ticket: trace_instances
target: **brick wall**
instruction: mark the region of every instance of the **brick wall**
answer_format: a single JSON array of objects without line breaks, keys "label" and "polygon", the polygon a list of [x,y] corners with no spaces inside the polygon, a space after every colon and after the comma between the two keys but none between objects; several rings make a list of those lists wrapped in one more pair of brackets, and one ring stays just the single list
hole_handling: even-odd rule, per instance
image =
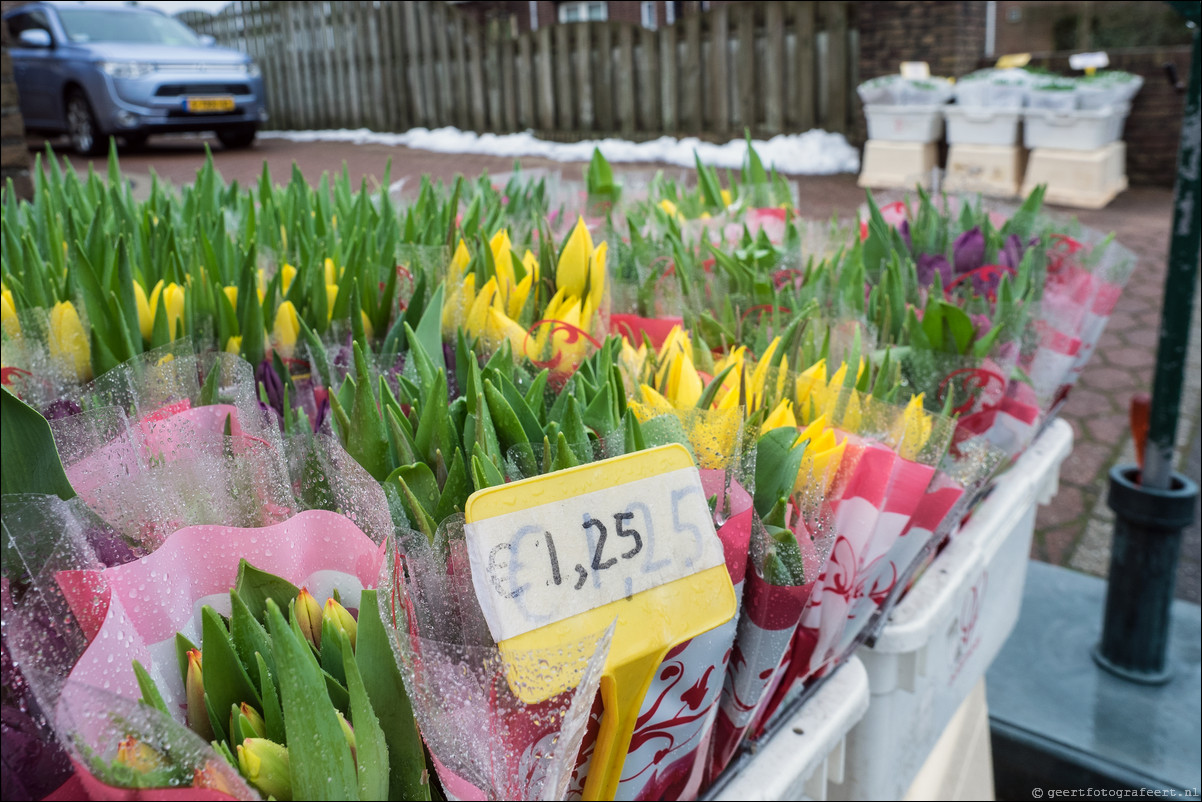
[{"label": "brick wall", "polygon": [[[955,0],[936,0],[930,3],[919,0],[862,1],[856,4],[859,35],[859,81],[897,72],[902,61],[924,61],[929,63],[932,76],[958,76],[975,70],[984,54],[986,18],[986,3]],[[861,144],[866,137],[866,124],[857,99],[856,123],[849,136],[853,143]]]},{"label": "brick wall", "polygon": [[[25,139],[25,130],[19,107],[19,101],[9,51],[7,25],[0,25],[0,185],[7,187],[7,182],[11,177],[18,198],[28,199],[32,197],[33,189],[29,174],[30,161]],[[5,1],[0,4],[0,14],[21,3]]]},{"label": "brick wall", "polygon": [[[1127,120],[1123,137],[1127,144],[1127,175],[1130,183],[1171,187],[1175,179],[1177,154],[1183,117],[1185,96],[1174,89],[1168,82],[1163,64],[1170,63],[1176,64],[1179,79],[1183,82],[1188,80],[1190,65],[1190,47],[1178,47],[1109,50],[1110,67],[1142,76],[1145,84],[1133,101],[1130,115]],[[1075,74],[1069,69],[1068,54],[1034,55],[1032,64],[1067,74]]]}]

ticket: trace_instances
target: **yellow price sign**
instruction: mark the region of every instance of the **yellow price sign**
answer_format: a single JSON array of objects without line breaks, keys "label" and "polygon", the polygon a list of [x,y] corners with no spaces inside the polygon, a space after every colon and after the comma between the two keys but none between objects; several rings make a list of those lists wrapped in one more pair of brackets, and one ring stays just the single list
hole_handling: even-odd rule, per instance
[{"label": "yellow price sign", "polygon": [[996,63],[997,69],[1003,69],[1018,68],[1026,66],[1031,60],[1031,53],[1019,53],[1017,54],[1009,54],[1001,56]]},{"label": "yellow price sign", "polygon": [[[583,796],[590,799],[613,799],[642,701],[664,656],[672,648],[732,619],[738,606],[698,471],[686,448],[673,444],[475,492],[465,504],[465,532],[474,588],[490,630],[503,655],[549,649],[578,640],[580,632],[598,631],[616,624],[600,685],[604,713]],[[568,678],[518,676],[516,667],[509,675],[514,692],[527,703],[534,703],[567,689]]]}]

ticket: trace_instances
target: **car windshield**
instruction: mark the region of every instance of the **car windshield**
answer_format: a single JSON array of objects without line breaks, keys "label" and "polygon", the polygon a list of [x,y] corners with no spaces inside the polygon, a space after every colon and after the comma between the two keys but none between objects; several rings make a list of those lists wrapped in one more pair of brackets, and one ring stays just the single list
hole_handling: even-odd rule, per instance
[{"label": "car windshield", "polygon": [[168,17],[150,13],[117,12],[87,9],[59,9],[58,13],[68,38],[75,43],[98,42],[113,42],[183,46],[199,46],[200,42],[197,36],[184,25]]}]

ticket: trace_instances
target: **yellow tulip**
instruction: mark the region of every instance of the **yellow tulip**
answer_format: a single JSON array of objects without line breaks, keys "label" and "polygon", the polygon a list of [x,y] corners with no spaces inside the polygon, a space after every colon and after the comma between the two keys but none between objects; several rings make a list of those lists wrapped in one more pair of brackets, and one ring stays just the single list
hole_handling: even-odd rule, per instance
[{"label": "yellow tulip", "polygon": [[679,215],[676,204],[666,198],[660,201],[660,207],[671,217],[675,217],[679,218]]},{"label": "yellow tulip", "polygon": [[582,217],[578,217],[578,221],[559,258],[556,270],[556,286],[579,299],[584,296],[589,273],[589,264],[593,254],[593,244],[592,239]]},{"label": "yellow tulip", "polygon": [[177,324],[184,319],[185,301],[185,292],[183,288],[173,282],[163,289],[163,300],[167,315],[168,329],[170,338],[173,342],[177,335]]},{"label": "yellow tulip", "polygon": [[224,351],[227,353],[238,355],[241,351],[242,336],[235,335],[228,338]]},{"label": "yellow tulip", "polygon": [[291,301],[284,301],[277,309],[274,321],[272,336],[273,347],[279,350],[284,359],[292,358],[294,352],[300,329],[297,311]]},{"label": "yellow tulip", "polygon": [[448,285],[457,284],[463,281],[468,266],[471,258],[468,250],[465,241],[461,238],[453,255],[448,270]]},{"label": "yellow tulip", "polygon": [[336,284],[340,276],[338,271],[332,259],[326,256],[323,263],[325,282],[327,285]]},{"label": "yellow tulip", "polygon": [[[149,303],[145,291],[139,282],[133,281],[133,287],[139,328],[144,340],[150,341],[153,331],[153,325],[155,314]],[[163,284],[160,280],[159,285]]]},{"label": "yellow tulip", "polygon": [[223,287],[223,291],[230,303],[232,308],[237,310],[238,286],[228,285]]},{"label": "yellow tulip", "polygon": [[503,341],[508,341],[515,358],[524,355],[526,349],[527,337],[526,331],[512,319],[494,307],[490,305],[486,311],[486,323],[484,333],[485,339],[490,349],[498,349]]},{"label": "yellow tulip", "polygon": [[786,427],[796,429],[798,424],[793,412],[793,404],[787,399],[782,399],[765,419],[761,427],[761,432],[766,432],[778,428]]},{"label": "yellow tulip", "polygon": [[51,360],[65,373],[72,375],[79,381],[87,381],[92,377],[89,340],[77,311],[70,301],[56,303],[50,314],[49,348]]},{"label": "yellow tulip", "polygon": [[522,257],[522,263],[528,275],[533,275],[533,281],[536,282],[539,280],[539,262],[536,256],[528,249]]},{"label": "yellow tulip", "polygon": [[289,754],[285,747],[263,738],[246,738],[242,743],[236,745],[236,755],[239,769],[243,776],[265,796],[281,800],[292,800],[292,793]]},{"label": "yellow tulip", "polygon": [[149,322],[149,334],[141,315],[139,315],[139,323],[145,338],[149,340],[153,331],[153,324],[157,314],[158,302],[166,283],[160,279],[155,285],[152,290],[148,300]]},{"label": "yellow tulip", "polygon": [[721,189],[720,193],[724,206],[730,206],[732,202],[732,197],[730,191],[726,189]]},{"label": "yellow tulip", "polygon": [[469,335],[475,337],[483,333],[487,323],[486,316],[486,310],[492,307],[493,302],[498,293],[496,276],[488,279],[475,297],[467,312],[464,327]]},{"label": "yellow tulip", "polygon": [[640,422],[644,422],[658,416],[670,413],[674,410],[672,403],[652,387],[646,384],[640,384],[640,390],[642,401],[631,401],[631,406]]},{"label": "yellow tulip", "polygon": [[0,292],[0,324],[7,335],[11,338],[16,338],[20,337],[21,331],[20,324],[16,313],[14,301],[11,290],[6,289]]},{"label": "yellow tulip", "polygon": [[646,363],[647,347],[645,343],[641,343],[636,350],[627,339],[623,338],[619,360],[619,368],[623,376],[625,385],[629,387],[637,386]]},{"label": "yellow tulip", "polygon": [[280,269],[281,275],[281,287],[283,293],[287,293],[292,282],[295,278],[297,274],[297,269],[286,262]]},{"label": "yellow tulip", "polygon": [[326,284],[327,300],[327,319],[328,321],[332,320],[333,311],[338,294],[338,284],[328,283]]},{"label": "yellow tulip", "polygon": [[904,459],[915,460],[923,449],[930,437],[932,429],[932,420],[923,407],[924,394],[920,393],[909,401],[904,410],[900,424],[901,431],[895,434],[900,441],[898,445],[898,453]]},{"label": "yellow tulip", "polygon": [[527,275],[519,282],[509,295],[506,305],[506,310],[508,317],[515,320],[519,317],[524,306],[528,298],[535,279],[535,273],[527,273]]},{"label": "yellow tulip", "polygon": [[602,241],[594,251],[590,263],[587,296],[588,305],[590,310],[589,320],[584,321],[587,323],[591,322],[591,313],[596,311],[600,308],[604,295],[606,275],[607,242]]},{"label": "yellow tulip", "polygon": [[365,311],[360,310],[362,322],[365,334],[365,335],[369,340],[374,339],[374,328]]},{"label": "yellow tulip", "polygon": [[825,416],[819,416],[799,434],[799,440],[809,440],[802,462],[794,492],[805,490],[807,484],[819,485],[822,493],[827,493],[840,465],[847,443],[846,439],[838,441],[834,429],[828,427]]}]

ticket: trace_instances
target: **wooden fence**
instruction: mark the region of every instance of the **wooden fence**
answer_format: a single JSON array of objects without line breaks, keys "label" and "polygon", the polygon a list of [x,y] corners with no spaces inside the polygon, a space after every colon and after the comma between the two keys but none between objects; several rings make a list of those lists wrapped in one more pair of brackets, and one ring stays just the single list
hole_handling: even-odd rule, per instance
[{"label": "wooden fence", "polygon": [[619,22],[555,24],[517,35],[497,23],[480,25],[443,2],[242,0],[213,17],[190,14],[184,18],[194,29],[251,55],[262,68],[274,129],[368,128],[383,132],[450,125],[475,131],[508,132],[533,129],[541,135],[567,139],[612,134],[641,139],[666,134],[740,135],[746,126],[758,137],[818,128],[847,132],[858,107],[853,102],[858,52],[853,2],[747,2],[723,4],[654,31]]}]

